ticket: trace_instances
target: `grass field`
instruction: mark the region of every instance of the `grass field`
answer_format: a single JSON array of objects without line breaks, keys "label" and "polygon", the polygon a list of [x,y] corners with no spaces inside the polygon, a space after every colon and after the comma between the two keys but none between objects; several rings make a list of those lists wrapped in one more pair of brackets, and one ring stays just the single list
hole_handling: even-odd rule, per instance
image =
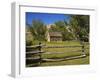
[{"label": "grass field", "polygon": [[[82,51],[81,53],[82,47],[69,47],[67,48],[42,48],[42,51],[46,51],[44,55],[43,53],[42,56],[43,60],[44,58],[51,59],[51,58],[54,59],[65,58],[66,57],[77,56],[81,55]],[[85,43],[84,42],[85,48],[85,52],[87,56],[82,58],[75,59],[62,61],[54,62],[41,62],[41,64],[37,66],[54,66],[69,65],[76,65],[89,64],[89,44]],[[80,42],[76,41],[68,41],[64,42],[42,42],[42,43],[47,45],[45,46],[81,46]],[[49,52],[50,52],[50,54],[46,54]],[[61,52],[63,53],[58,53]],[[79,50],[81,51],[78,51]],[[75,51],[77,52],[74,52]]]}]

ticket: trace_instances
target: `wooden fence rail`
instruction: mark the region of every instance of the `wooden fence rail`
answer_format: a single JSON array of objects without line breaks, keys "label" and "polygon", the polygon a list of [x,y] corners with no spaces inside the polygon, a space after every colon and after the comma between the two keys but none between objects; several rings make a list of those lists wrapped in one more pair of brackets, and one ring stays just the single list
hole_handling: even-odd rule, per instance
[{"label": "wooden fence rail", "polygon": [[[78,46],[47,46],[43,44],[39,43],[39,45],[31,46],[26,46],[26,63],[30,62],[31,59],[34,63],[34,61],[39,63],[39,65],[40,65],[42,61],[60,61],[72,59],[81,58],[86,56],[85,49],[84,45]],[[77,52],[81,52],[81,55],[69,57],[57,59],[44,59],[42,58],[42,54],[55,54],[68,53],[69,52],[74,52],[72,53]],[[76,50],[68,51],[64,52],[66,51],[62,52],[52,52],[42,51],[42,48],[74,48],[75,47],[79,47],[82,49],[80,50]],[[35,53],[37,57],[30,56],[30,55],[34,55]]]}]

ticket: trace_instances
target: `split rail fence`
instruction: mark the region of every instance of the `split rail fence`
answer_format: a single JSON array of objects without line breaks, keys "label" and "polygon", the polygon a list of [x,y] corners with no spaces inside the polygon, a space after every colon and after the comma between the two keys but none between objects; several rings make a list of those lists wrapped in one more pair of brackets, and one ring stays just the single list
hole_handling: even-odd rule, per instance
[{"label": "split rail fence", "polygon": [[[86,53],[85,49],[86,51],[84,44],[83,44],[79,46],[47,46],[40,43],[38,45],[32,46],[26,46],[26,64],[30,64],[30,66],[37,66],[41,65],[42,62],[49,62],[47,61],[51,62],[58,61],[62,61],[72,59],[74,59],[86,57]],[[45,54],[58,54],[69,53],[67,52],[72,52],[73,53],[77,52],[81,52],[81,54],[77,56],[73,56],[62,58],[55,59],[51,58],[42,58],[42,55]],[[54,48],[67,48],[65,49],[70,48],[78,48],[78,47],[82,49],[80,50],[73,50],[65,52],[64,51],[62,52],[52,52],[42,51],[42,48],[48,48],[46,49],[51,48],[51,49]],[[31,63],[33,63],[38,63],[35,65]]]}]

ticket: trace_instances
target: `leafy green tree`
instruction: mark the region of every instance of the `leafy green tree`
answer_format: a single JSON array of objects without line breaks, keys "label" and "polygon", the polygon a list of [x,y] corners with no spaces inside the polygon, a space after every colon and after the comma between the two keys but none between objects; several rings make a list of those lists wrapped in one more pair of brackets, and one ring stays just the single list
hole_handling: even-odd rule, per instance
[{"label": "leafy green tree", "polygon": [[33,38],[34,40],[32,33],[31,32],[31,28],[29,24],[26,24],[26,46],[29,46],[33,44]]},{"label": "leafy green tree", "polygon": [[82,40],[87,41],[89,40],[88,36],[89,38],[89,16],[87,15],[71,15],[70,23],[69,23],[73,30],[73,32],[78,40]]},{"label": "leafy green tree", "polygon": [[68,23],[66,22],[65,24],[65,21],[57,21],[59,22],[55,22],[55,24],[57,28],[58,31],[62,33],[62,40],[64,41],[68,40],[72,40],[73,38],[73,34],[72,33],[68,31]]},{"label": "leafy green tree", "polygon": [[59,31],[58,27],[54,24],[55,25],[49,25],[51,26],[49,30],[49,32],[59,32]]},{"label": "leafy green tree", "polygon": [[47,28],[41,20],[33,20],[31,27],[31,31],[33,35],[35,41],[36,40],[41,41],[45,41],[46,39],[46,34],[45,36],[47,29]]}]

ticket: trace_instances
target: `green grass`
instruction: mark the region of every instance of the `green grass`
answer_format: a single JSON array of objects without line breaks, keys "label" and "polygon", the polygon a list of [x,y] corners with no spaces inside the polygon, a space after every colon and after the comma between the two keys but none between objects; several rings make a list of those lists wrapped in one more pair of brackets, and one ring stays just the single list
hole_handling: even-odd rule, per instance
[{"label": "green grass", "polygon": [[41,66],[56,66],[69,65],[82,65],[89,64],[89,56],[88,56],[84,58],[75,59],[71,60],[67,60],[58,62],[45,62],[41,63],[40,67]]},{"label": "green grass", "polygon": [[[42,58],[44,59],[45,58],[51,58],[55,59],[67,57],[76,56],[81,55],[82,52],[81,51],[79,52],[72,52],[70,51],[81,50],[81,47],[75,47],[73,48],[42,48],[42,50],[48,52],[52,52],[52,54],[42,54]],[[68,60],[56,62],[42,62],[41,65],[37,65],[40,66],[57,66],[61,65],[59,66],[64,65],[76,65],[89,64],[89,48],[89,44],[85,43],[85,48],[88,48],[88,49],[85,50],[85,52],[87,56],[83,58]],[[81,46],[80,43],[81,42],[75,41],[67,41],[65,42],[42,42],[42,43],[47,45],[45,46]],[[57,52],[64,52],[59,54],[55,52]]]},{"label": "green grass", "polygon": [[79,45],[81,44],[77,41],[66,41],[58,42],[60,41],[56,42],[55,41],[51,42],[46,42],[47,45],[55,45],[62,46],[66,46],[69,45],[67,46],[75,45]]}]

